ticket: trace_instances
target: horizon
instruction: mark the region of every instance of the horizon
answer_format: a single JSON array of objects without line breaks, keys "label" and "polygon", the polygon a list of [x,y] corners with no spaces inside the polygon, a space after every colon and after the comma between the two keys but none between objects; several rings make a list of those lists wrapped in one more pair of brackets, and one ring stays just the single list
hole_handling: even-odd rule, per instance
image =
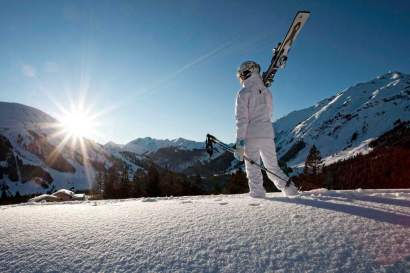
[{"label": "horizon", "polygon": [[[96,117],[88,122],[89,127],[99,122],[98,134],[87,137],[103,144],[111,141],[122,145],[138,138],[172,139],[181,138],[202,142],[208,132],[216,135],[222,140],[233,143],[234,131],[234,98],[240,87],[235,75],[236,67],[246,59],[255,59],[265,71],[271,57],[271,50],[284,36],[297,10],[310,10],[311,16],[292,48],[287,66],[279,72],[271,88],[274,98],[274,121],[291,112],[306,108],[355,84],[371,80],[389,71],[410,72],[410,58],[408,54],[410,30],[408,14],[410,3],[398,2],[393,7],[390,3],[373,1],[333,3],[322,1],[301,3],[294,1],[279,5],[279,1],[261,1],[250,6],[240,2],[211,4],[205,1],[169,3],[165,2],[113,2],[51,1],[23,2],[3,1],[0,5],[0,34],[4,41],[0,46],[0,57],[5,64],[0,69],[0,100],[14,102],[34,107],[58,119],[66,117],[68,113],[83,112]],[[74,120],[65,120],[80,135],[85,126],[77,128]]]}]

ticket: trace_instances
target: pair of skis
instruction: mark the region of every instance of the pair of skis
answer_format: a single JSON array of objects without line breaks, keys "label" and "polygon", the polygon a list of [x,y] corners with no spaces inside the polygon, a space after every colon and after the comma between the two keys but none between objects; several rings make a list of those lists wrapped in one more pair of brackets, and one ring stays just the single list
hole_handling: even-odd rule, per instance
[{"label": "pair of skis", "polygon": [[266,87],[270,87],[274,77],[278,69],[284,68],[288,59],[288,54],[294,42],[302,28],[308,19],[310,15],[310,11],[298,11],[283,41],[278,44],[276,48],[273,49],[273,56],[270,64],[267,70],[262,75],[263,81]]}]

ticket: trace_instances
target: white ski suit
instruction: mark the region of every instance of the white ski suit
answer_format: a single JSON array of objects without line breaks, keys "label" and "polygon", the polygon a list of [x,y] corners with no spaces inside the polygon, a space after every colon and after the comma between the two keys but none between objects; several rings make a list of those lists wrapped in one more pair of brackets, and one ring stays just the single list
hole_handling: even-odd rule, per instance
[{"label": "white ski suit", "polygon": [[[275,173],[286,181],[284,181],[268,173],[268,177],[275,185],[279,190],[284,191],[288,178],[279,167],[278,164],[274,140],[274,132],[272,124],[272,96],[270,91],[264,85],[261,76],[257,73],[253,73],[250,77],[243,82],[243,87],[238,93],[236,99],[235,115],[236,119],[236,140],[245,140],[245,156],[254,161],[259,163],[262,158],[263,165],[269,170]],[[261,171],[258,167],[253,165],[245,160],[245,165],[249,186],[251,196],[264,196],[266,192],[263,186],[263,179]]]}]

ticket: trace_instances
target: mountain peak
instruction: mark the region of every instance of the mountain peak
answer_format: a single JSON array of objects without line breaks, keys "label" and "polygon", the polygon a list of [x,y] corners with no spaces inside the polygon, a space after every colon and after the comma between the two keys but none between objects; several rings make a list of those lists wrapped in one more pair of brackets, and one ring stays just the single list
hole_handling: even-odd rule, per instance
[{"label": "mountain peak", "polygon": [[378,76],[377,79],[385,79],[394,80],[400,78],[402,78],[405,74],[401,72],[397,71],[390,71],[388,72]]},{"label": "mountain peak", "polygon": [[0,127],[6,128],[25,127],[39,127],[37,128],[45,127],[51,123],[57,123],[57,120],[53,118],[49,115],[40,110],[23,104],[11,102],[0,102]]}]

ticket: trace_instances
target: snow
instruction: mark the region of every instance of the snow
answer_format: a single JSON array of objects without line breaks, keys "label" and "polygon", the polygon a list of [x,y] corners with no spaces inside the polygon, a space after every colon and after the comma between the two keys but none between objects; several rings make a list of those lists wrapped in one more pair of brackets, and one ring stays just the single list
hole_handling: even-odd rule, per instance
[{"label": "snow", "polygon": [[47,114],[35,108],[21,104],[17,103],[0,102],[0,128],[21,128],[23,127],[33,129],[39,129],[43,131],[49,129],[52,124],[56,124],[58,121],[51,117]]},{"label": "snow", "polygon": [[408,272],[410,262],[410,190],[376,190],[330,191],[319,189],[294,198],[283,198],[280,193],[270,193],[266,199],[253,199],[245,195],[231,195],[149,198],[124,200],[80,201],[44,204],[25,204],[0,207],[0,272],[236,272]]},{"label": "snow", "polygon": [[[291,167],[302,166],[313,143],[319,150],[323,158],[328,158],[334,162],[335,157],[332,155],[338,154],[337,160],[348,158],[358,153],[365,153],[369,150],[366,144],[371,139],[376,138],[394,127],[397,120],[410,121],[410,75],[397,72],[389,72],[370,81],[356,85],[339,92],[334,96],[321,101],[315,105],[308,108],[293,112],[274,122],[277,144],[280,148],[279,157],[283,156],[298,140],[303,140],[307,146],[286,164]],[[332,162],[324,162],[329,165]]]},{"label": "snow", "polygon": [[30,199],[29,202],[55,202],[59,201],[59,198],[56,196],[47,194],[43,194],[41,195],[40,195]]},{"label": "snow", "polygon": [[358,154],[362,154],[363,155],[368,154],[373,149],[369,147],[370,142],[374,139],[369,139],[364,141],[358,145],[354,147],[343,150],[338,153],[329,156],[325,158],[323,158],[324,165],[330,165],[339,161],[343,160],[347,158],[350,158]]},{"label": "snow", "polygon": [[59,190],[54,193],[53,194],[53,195],[64,194],[72,197],[74,196],[74,192],[71,191],[66,189],[61,189]]}]

